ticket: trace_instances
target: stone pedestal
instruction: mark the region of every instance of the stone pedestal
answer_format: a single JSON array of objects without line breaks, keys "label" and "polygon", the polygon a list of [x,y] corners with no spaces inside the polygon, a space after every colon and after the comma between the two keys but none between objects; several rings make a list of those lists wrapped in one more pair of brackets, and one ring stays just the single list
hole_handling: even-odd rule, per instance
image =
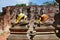
[{"label": "stone pedestal", "polygon": [[25,35],[15,34],[11,34],[8,39],[9,40],[29,40],[27,36]]},{"label": "stone pedestal", "polygon": [[27,34],[28,28],[24,27],[12,27],[14,28],[10,28],[10,33],[13,34]]},{"label": "stone pedestal", "polygon": [[54,32],[55,28],[51,25],[47,26],[43,25],[40,26],[42,27],[37,27],[35,28],[36,32]]},{"label": "stone pedestal", "polygon": [[19,27],[18,26],[10,28],[10,37],[9,35],[8,40],[29,40],[27,36],[26,37],[28,28],[24,27]]},{"label": "stone pedestal", "polygon": [[58,36],[57,38],[55,34],[44,34],[42,35],[36,35],[34,38],[34,40],[59,40]]},{"label": "stone pedestal", "polygon": [[60,39],[56,36],[55,32],[55,28],[52,26],[44,26],[42,25],[41,27],[37,27],[35,28],[36,30],[36,34],[37,34],[34,38],[34,40],[58,40]]}]

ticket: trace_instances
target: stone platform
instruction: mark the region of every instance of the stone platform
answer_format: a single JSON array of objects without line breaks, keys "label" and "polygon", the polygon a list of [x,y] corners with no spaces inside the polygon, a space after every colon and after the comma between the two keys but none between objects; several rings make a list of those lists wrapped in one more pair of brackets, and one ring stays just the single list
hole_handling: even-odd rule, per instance
[{"label": "stone platform", "polygon": [[27,36],[25,35],[13,34],[11,34],[8,38],[7,40],[29,40]]},{"label": "stone platform", "polygon": [[54,34],[45,34],[41,35],[36,35],[33,40],[59,40],[59,38]]},{"label": "stone platform", "polygon": [[[44,34],[42,35],[37,35],[32,39],[35,40],[59,40],[59,38],[54,34]],[[9,40],[29,40],[27,35],[21,35],[17,34],[19,35],[15,34],[11,34],[8,39]]]},{"label": "stone platform", "polygon": [[[59,39],[56,35],[54,31],[56,29],[54,27],[50,26],[40,26],[42,27],[37,27],[35,28],[36,34],[33,39],[34,40],[59,40]],[[24,27],[16,27],[14,28],[9,29],[11,30],[11,34],[8,38],[8,40],[30,40],[28,37],[30,36],[27,36],[27,32],[28,28]]]}]

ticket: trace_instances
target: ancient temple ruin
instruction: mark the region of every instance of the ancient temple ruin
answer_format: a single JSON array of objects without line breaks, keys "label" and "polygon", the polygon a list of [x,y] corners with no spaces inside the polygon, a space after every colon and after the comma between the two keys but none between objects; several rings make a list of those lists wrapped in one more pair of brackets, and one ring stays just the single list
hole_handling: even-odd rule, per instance
[{"label": "ancient temple ruin", "polygon": [[[4,30],[5,27],[8,25],[11,26],[12,24],[11,23],[14,23],[17,17],[17,16],[19,13],[23,13],[26,14],[28,16],[28,20],[30,20],[31,17],[31,15],[34,15],[35,18],[36,16],[41,16],[42,14],[46,14],[49,15],[50,18],[52,19],[54,19],[54,15],[57,14],[59,12],[59,6],[52,6],[51,4],[50,6],[23,6],[22,8],[21,6],[7,6],[7,7],[3,7],[3,9],[2,10],[4,11],[2,12],[2,16],[0,16],[0,24],[1,26],[0,27],[1,27],[1,29],[3,29]],[[44,29],[44,27],[42,29],[38,27],[36,29],[37,34],[39,34],[39,32],[48,32],[48,31],[51,32],[51,31],[54,31],[54,29],[53,28],[49,29],[49,27],[47,29]],[[20,33],[20,34],[24,34],[24,33]],[[19,29],[21,32],[22,30]],[[25,30],[25,29],[22,29]],[[54,20],[53,20],[54,21]],[[28,29],[27,29],[28,30]],[[26,33],[25,34],[26,34]]]},{"label": "ancient temple ruin", "polygon": [[31,14],[32,10],[34,14],[36,14],[40,15],[44,13],[49,15],[54,16],[54,14],[58,12],[59,10],[59,6],[25,6],[21,7],[17,6],[6,6],[8,7],[3,7],[2,11],[3,9],[2,16],[0,18],[0,24],[2,27],[6,27],[6,25],[10,24],[12,19],[13,21],[20,12],[21,12],[25,14],[29,17],[31,16]]}]

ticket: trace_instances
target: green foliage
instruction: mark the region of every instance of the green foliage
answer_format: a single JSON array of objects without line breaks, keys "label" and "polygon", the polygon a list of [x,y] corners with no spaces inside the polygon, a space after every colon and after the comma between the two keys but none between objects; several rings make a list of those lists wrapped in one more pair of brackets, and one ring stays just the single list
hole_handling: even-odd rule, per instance
[{"label": "green foliage", "polygon": [[30,6],[34,3],[31,2],[29,2],[28,6]]},{"label": "green foliage", "polygon": [[0,12],[0,17],[2,13],[3,12]]},{"label": "green foliage", "polygon": [[58,5],[58,3],[54,1],[46,1],[48,2],[44,2],[43,5]]},{"label": "green foliage", "polygon": [[34,5],[38,5],[36,3],[30,2],[29,2],[28,6]]},{"label": "green foliage", "polygon": [[[30,2],[29,1],[28,5],[29,6],[34,5],[38,5],[36,3]],[[26,4],[17,4],[14,6],[27,6]]]},{"label": "green foliage", "polygon": [[46,5],[50,5],[52,3],[46,2],[42,4]]},{"label": "green foliage", "polygon": [[16,6],[26,6],[26,4],[16,4]]}]

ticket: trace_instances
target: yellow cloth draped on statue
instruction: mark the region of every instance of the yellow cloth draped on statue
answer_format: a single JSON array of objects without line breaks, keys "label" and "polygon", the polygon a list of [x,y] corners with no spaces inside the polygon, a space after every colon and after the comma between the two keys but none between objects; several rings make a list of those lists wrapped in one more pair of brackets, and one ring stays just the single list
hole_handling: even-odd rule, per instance
[{"label": "yellow cloth draped on statue", "polygon": [[27,17],[25,14],[21,13],[19,14],[18,15],[18,16],[16,20],[16,23],[20,22],[22,17],[24,17],[24,21]]}]

